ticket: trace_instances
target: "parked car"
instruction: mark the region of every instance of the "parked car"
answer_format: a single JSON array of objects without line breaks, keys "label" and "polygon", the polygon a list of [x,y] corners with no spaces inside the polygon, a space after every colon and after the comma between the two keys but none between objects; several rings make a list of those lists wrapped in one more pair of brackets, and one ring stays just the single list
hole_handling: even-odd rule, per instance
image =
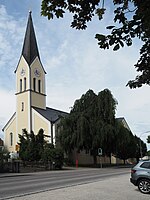
[{"label": "parked car", "polygon": [[150,192],[150,160],[144,161],[145,160],[141,160],[140,162],[131,169],[131,175],[130,182],[136,186],[138,186],[139,191],[145,194],[149,194]]}]

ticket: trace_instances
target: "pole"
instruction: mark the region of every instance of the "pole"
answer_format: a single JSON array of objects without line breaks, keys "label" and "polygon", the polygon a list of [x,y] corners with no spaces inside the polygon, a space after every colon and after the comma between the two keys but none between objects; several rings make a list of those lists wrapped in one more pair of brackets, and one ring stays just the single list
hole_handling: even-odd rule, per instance
[{"label": "pole", "polygon": [[102,168],[102,158],[101,160],[102,152],[102,148],[98,148],[98,154],[100,162],[100,168]]},{"label": "pole", "polygon": [[102,162],[101,155],[99,156],[100,160],[99,158],[100,162],[100,168],[102,168]]}]

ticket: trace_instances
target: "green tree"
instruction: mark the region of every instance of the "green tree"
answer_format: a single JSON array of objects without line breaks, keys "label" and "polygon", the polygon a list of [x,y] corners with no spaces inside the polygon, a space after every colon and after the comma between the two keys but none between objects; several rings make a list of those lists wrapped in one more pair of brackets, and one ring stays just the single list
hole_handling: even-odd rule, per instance
[{"label": "green tree", "polygon": [[149,156],[150,158],[150,150],[148,151],[147,152],[147,156]]},{"label": "green tree", "polygon": [[63,126],[63,128],[60,134],[60,141],[61,145],[65,151],[66,153],[70,153],[72,150],[76,150],[76,154],[78,154],[81,150],[85,149],[86,150],[90,150],[92,145],[92,138],[93,130],[91,126],[91,120],[93,119],[95,110],[96,102],[96,94],[91,90],[90,90],[78,100],[76,100],[72,109],[69,116],[62,120],[61,126]]},{"label": "green tree", "polygon": [[36,153],[35,154],[34,160],[35,159],[36,160],[40,160],[41,158],[41,157],[44,147],[46,143],[45,139],[44,138],[44,130],[42,129],[40,129],[37,135],[33,136],[35,137],[35,147],[34,145],[35,149],[34,147]]},{"label": "green tree", "polygon": [[142,151],[142,155],[145,156],[147,151],[147,149],[146,145],[140,138],[135,135],[134,138],[135,136],[136,149],[135,153],[135,157],[137,161],[138,162],[141,157],[141,153]]},{"label": "green tree", "polygon": [[116,136],[116,141],[115,145],[116,149],[116,157],[117,157],[124,160],[124,164],[125,164],[125,160],[127,160],[129,158],[135,158],[136,156],[137,145],[136,142],[135,138],[131,132],[132,131],[130,131],[126,128],[125,128],[123,124],[119,122],[117,122],[116,133],[117,133]]},{"label": "green tree", "polygon": [[[144,157],[145,156],[147,152],[147,148],[146,143],[142,142],[144,141],[140,139],[141,141],[141,146],[142,156]],[[141,155],[140,156],[141,158]]]},{"label": "green tree", "polygon": [[55,168],[57,169],[61,169],[63,165],[64,159],[64,154],[62,149],[60,148],[55,148],[54,153],[53,160],[54,158]]},{"label": "green tree", "polygon": [[150,143],[150,134],[147,138],[147,143]]},{"label": "green tree", "polygon": [[41,128],[39,131],[37,135],[36,135],[32,132],[29,134],[24,128],[23,133],[24,134],[19,134],[20,143],[19,141],[20,148],[19,153],[20,158],[24,161],[37,161],[41,159],[41,154],[43,150],[45,142],[44,139],[43,131]]},{"label": "green tree", "polygon": [[78,151],[79,150],[85,149],[87,150],[91,149],[92,144],[91,142],[95,132],[92,122],[94,123],[95,121],[96,112],[97,100],[97,96],[92,90],[88,90],[85,95],[84,93],[81,98],[78,100],[76,100],[73,108],[70,114],[76,116],[75,121],[76,124],[74,128],[75,132],[76,141],[75,143]]},{"label": "green tree", "polygon": [[50,144],[46,144],[43,150],[42,155],[42,159],[46,165],[49,161],[51,164],[53,162],[52,158],[53,156],[53,152],[52,152],[54,148],[54,145]]},{"label": "green tree", "polygon": [[114,151],[115,133],[115,114],[117,102],[116,100],[108,89],[105,89],[98,94],[98,103],[97,118],[101,119],[101,126],[99,131],[101,132],[101,141],[104,154],[110,157],[110,164],[111,162],[111,153],[115,152]]},{"label": "green tree", "polygon": [[9,153],[7,149],[5,148],[0,148],[0,172],[3,172],[7,170],[5,164],[8,163]]},{"label": "green tree", "polygon": [[48,168],[55,168],[53,167],[61,169],[63,165],[64,157],[64,156],[63,152],[61,148],[55,148],[53,144],[51,144],[47,143],[44,147],[41,158],[44,163],[50,167]]},{"label": "green tree", "polygon": [[112,92],[108,89],[104,89],[103,91],[99,92],[98,97],[98,108],[97,113],[101,119],[102,119],[104,123],[110,124],[114,126],[115,122],[115,116],[117,101],[113,96],[111,93]]},{"label": "green tree", "polygon": [[96,164],[96,159],[98,148],[104,146],[105,154],[109,156],[112,151],[113,147],[112,143],[113,133],[113,127],[115,120],[115,115],[114,117],[116,106],[116,101],[113,97],[111,93],[108,89],[104,90],[97,95],[91,90],[87,91],[79,100],[76,100],[74,105],[70,113],[67,118],[63,119],[61,126],[63,126],[62,132],[60,134],[60,142],[62,146],[66,152],[70,152],[75,149],[79,152],[79,151],[84,150],[90,150],[93,157],[94,164]]},{"label": "green tree", "polygon": [[20,141],[19,143],[20,147],[19,154],[20,157],[24,163],[24,165],[26,161],[38,161],[42,160],[45,164],[46,165],[50,165],[49,169],[50,168],[62,168],[63,164],[64,154],[63,156],[63,151],[59,148],[54,147],[54,145],[49,143],[45,141],[44,137],[44,133],[43,129],[40,129],[37,135],[32,132],[29,134],[24,128],[22,136],[20,133],[19,137]]},{"label": "green tree", "polygon": [[60,144],[66,153],[69,154],[75,147],[75,143],[76,139],[75,141],[76,136],[74,132],[75,123],[74,116],[71,115],[61,119],[61,122],[59,126],[61,127],[60,133],[58,137],[60,138],[58,139],[60,143]]},{"label": "green tree", "polygon": [[29,160],[30,158],[29,150],[30,146],[30,140],[29,135],[26,130],[27,129],[23,129],[23,133],[21,134],[19,134],[19,140],[20,142],[18,143],[20,147],[19,150],[19,155],[20,157],[24,162]]},{"label": "green tree", "polygon": [[[101,34],[96,34],[95,38],[98,40],[98,44],[100,48],[104,49],[108,49],[112,46],[114,51],[118,50],[126,44],[127,46],[131,46],[134,38],[141,40],[143,45],[140,50],[140,57],[135,66],[136,70],[141,73],[136,76],[135,80],[129,81],[127,85],[131,88],[141,87],[144,84],[150,84],[150,19],[149,21],[150,15],[150,5],[149,0],[111,0],[114,5],[113,9],[114,15],[113,24],[106,27],[111,33],[107,35]],[[73,19],[71,23],[71,28],[82,29],[87,29],[87,23],[93,19],[97,16],[100,21],[102,19],[106,9],[111,3],[105,0],[99,1],[101,0],[62,0],[42,0],[41,9],[41,14],[49,19],[53,19],[56,15],[57,18],[63,18],[65,13],[65,12],[69,11],[73,15]]]}]

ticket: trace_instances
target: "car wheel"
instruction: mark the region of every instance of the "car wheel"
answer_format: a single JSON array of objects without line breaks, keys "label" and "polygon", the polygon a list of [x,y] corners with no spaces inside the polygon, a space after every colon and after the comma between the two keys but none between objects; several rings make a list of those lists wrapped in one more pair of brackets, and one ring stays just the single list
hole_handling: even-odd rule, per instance
[{"label": "car wheel", "polygon": [[138,181],[138,188],[140,191],[141,192],[145,194],[149,194],[150,192],[150,180],[144,179],[142,179]]}]

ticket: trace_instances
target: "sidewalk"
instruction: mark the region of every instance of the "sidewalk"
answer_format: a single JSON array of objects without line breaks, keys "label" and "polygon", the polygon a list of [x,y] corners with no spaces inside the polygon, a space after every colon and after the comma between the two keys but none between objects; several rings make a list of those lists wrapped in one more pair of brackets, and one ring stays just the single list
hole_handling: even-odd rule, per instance
[{"label": "sidewalk", "polygon": [[[79,168],[73,167],[64,167],[60,170],[43,170],[25,169],[23,170],[22,168],[21,172],[17,173],[10,172],[8,173],[0,173],[0,178],[8,177],[19,176],[24,176],[31,175],[39,173],[53,173],[57,171],[60,171],[61,172],[65,170],[65,171],[69,170],[67,171],[74,170],[78,170],[91,169],[88,167],[77,167]],[[107,167],[109,168],[105,167],[101,169],[103,169],[107,170],[105,169],[116,168],[131,168],[132,166],[133,165],[129,165],[125,166],[117,166]],[[99,169],[100,168],[96,168],[94,169]],[[95,168],[91,168],[93,169]]]},{"label": "sidewalk", "polygon": [[[20,176],[24,176],[31,175],[39,173],[52,173],[57,171],[59,170],[43,170],[39,171],[41,170],[36,171],[30,170],[31,171],[27,170],[21,170],[21,172],[17,173],[11,172],[7,173],[9,172],[5,173],[0,173],[0,178],[7,177]],[[63,169],[58,171],[71,170],[75,170],[80,169],[82,168],[68,167],[63,167]]]}]

